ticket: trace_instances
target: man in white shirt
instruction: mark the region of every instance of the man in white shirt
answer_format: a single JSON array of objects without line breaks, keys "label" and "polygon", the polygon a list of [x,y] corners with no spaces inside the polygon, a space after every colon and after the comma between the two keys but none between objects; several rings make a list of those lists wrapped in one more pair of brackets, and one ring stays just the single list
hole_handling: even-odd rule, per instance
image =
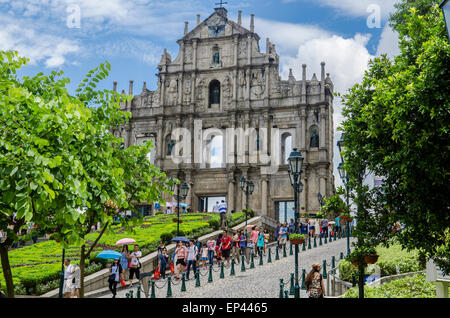
[{"label": "man in white shirt", "polygon": [[196,264],[196,257],[198,253],[198,249],[193,240],[191,240],[190,243],[187,253],[188,253],[187,260],[187,266],[186,279],[189,280],[189,276],[190,270],[191,265],[192,265],[194,273],[194,277],[195,277],[196,269],[197,269]]},{"label": "man in white shirt", "polygon": [[172,213],[170,207],[167,207],[166,214],[171,214]]},{"label": "man in white shirt", "polygon": [[227,205],[223,199],[219,205],[220,219],[221,226],[224,230],[225,227],[226,219]]},{"label": "man in white shirt", "polygon": [[142,252],[139,249],[139,245],[135,245],[134,247],[134,251],[129,255],[131,256],[129,280],[130,282],[130,287],[132,287],[132,280],[135,273],[137,279],[139,280],[140,278],[140,263],[139,258],[143,257],[142,256]]}]

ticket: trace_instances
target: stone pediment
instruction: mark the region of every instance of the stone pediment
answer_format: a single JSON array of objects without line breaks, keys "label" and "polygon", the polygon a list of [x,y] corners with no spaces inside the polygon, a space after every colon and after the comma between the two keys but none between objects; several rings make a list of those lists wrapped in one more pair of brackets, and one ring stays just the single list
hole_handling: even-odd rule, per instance
[{"label": "stone pediment", "polygon": [[[259,36],[235,22],[228,19],[223,11],[218,10],[210,15],[210,16],[188,33],[181,39],[178,41],[188,41],[197,38],[201,39],[205,37],[206,33],[208,35],[206,38],[218,38],[231,35],[232,34],[240,34],[244,35],[249,34],[254,34],[257,40],[259,40]],[[231,29],[232,31],[230,35],[225,29]]]}]

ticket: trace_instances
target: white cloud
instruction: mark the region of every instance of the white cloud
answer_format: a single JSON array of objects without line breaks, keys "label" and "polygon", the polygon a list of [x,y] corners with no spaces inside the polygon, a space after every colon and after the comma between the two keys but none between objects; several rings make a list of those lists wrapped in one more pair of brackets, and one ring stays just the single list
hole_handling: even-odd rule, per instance
[{"label": "white cloud", "polygon": [[383,30],[378,46],[377,50],[376,55],[379,56],[382,54],[387,54],[388,58],[392,58],[397,55],[400,54],[400,50],[398,46],[398,33],[392,29],[389,25],[386,25]]},{"label": "white cloud", "polygon": [[354,16],[364,17],[369,15],[368,10],[369,6],[374,5],[379,5],[381,17],[386,20],[394,9],[394,4],[400,1],[398,0],[325,0],[317,1],[315,0],[314,2],[320,5],[334,8],[341,14],[347,15]]},{"label": "white cloud", "polygon": [[80,48],[78,44],[74,41],[69,40],[56,36],[36,33],[34,30],[26,27],[24,28],[16,24],[9,24],[0,28],[0,50],[17,50],[21,56],[25,56],[30,58],[30,64],[35,64],[39,62],[44,61],[47,67],[58,67],[64,64],[66,58],[69,54],[78,52]]}]

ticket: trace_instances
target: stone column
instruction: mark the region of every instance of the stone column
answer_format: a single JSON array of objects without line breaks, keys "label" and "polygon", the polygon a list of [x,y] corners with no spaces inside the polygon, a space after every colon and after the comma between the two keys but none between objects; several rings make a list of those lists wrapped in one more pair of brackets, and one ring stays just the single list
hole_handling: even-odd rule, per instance
[{"label": "stone column", "polygon": [[194,48],[193,55],[193,70],[196,71],[197,69],[197,41],[195,38],[193,41],[193,50]]},{"label": "stone column", "polygon": [[301,130],[301,143],[300,150],[301,148],[304,152],[305,151],[307,147],[307,143],[306,136],[307,138],[306,127],[306,122],[307,124],[306,117],[306,112],[305,108],[302,108],[300,112]]},{"label": "stone column", "polygon": [[228,211],[230,212],[234,209],[236,213],[235,206],[235,192],[235,185],[234,174],[233,172],[229,172],[228,177],[228,192],[227,201]]},{"label": "stone column", "polygon": [[268,176],[266,175],[261,175],[261,210],[260,215],[268,215],[267,205],[268,199]]},{"label": "stone column", "polygon": [[306,94],[307,94],[306,89],[306,69],[307,65],[305,64],[303,64],[302,67],[302,77],[301,94],[301,101],[304,105],[307,101],[307,97]]},{"label": "stone column", "polygon": [[319,148],[323,148],[326,147],[326,127],[327,123],[326,116],[326,110],[324,105],[321,105],[320,108],[320,127],[319,144]]}]

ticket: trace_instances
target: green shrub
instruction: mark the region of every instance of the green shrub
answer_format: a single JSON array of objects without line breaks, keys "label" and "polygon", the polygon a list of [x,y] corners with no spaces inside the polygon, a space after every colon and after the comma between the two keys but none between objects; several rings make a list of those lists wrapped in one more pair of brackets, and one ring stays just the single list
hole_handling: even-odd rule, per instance
[{"label": "green shrub", "polygon": [[211,228],[215,230],[218,230],[220,226],[219,220],[215,219],[211,219],[207,221],[209,222],[208,223]]},{"label": "green shrub", "polygon": [[[358,268],[352,265],[352,263],[348,260],[344,259],[339,262],[339,267],[338,265],[339,271],[339,276],[342,280],[350,282],[352,281],[352,275],[356,275],[357,278],[358,274]],[[375,271],[375,265],[372,265],[372,264],[365,267],[365,274],[370,275],[374,273]]]},{"label": "green shrub", "polygon": [[162,235],[161,233],[160,239],[161,237],[161,242],[162,240],[165,244],[170,243],[170,240],[174,237],[172,233],[163,233]]},{"label": "green shrub", "polygon": [[[426,282],[426,278],[424,274],[417,274],[415,275],[395,280],[388,283],[376,286],[366,286],[364,289],[364,294],[365,298],[436,298],[436,287],[434,283],[430,282]],[[358,298],[358,287],[354,287],[345,293],[344,298]]]}]

